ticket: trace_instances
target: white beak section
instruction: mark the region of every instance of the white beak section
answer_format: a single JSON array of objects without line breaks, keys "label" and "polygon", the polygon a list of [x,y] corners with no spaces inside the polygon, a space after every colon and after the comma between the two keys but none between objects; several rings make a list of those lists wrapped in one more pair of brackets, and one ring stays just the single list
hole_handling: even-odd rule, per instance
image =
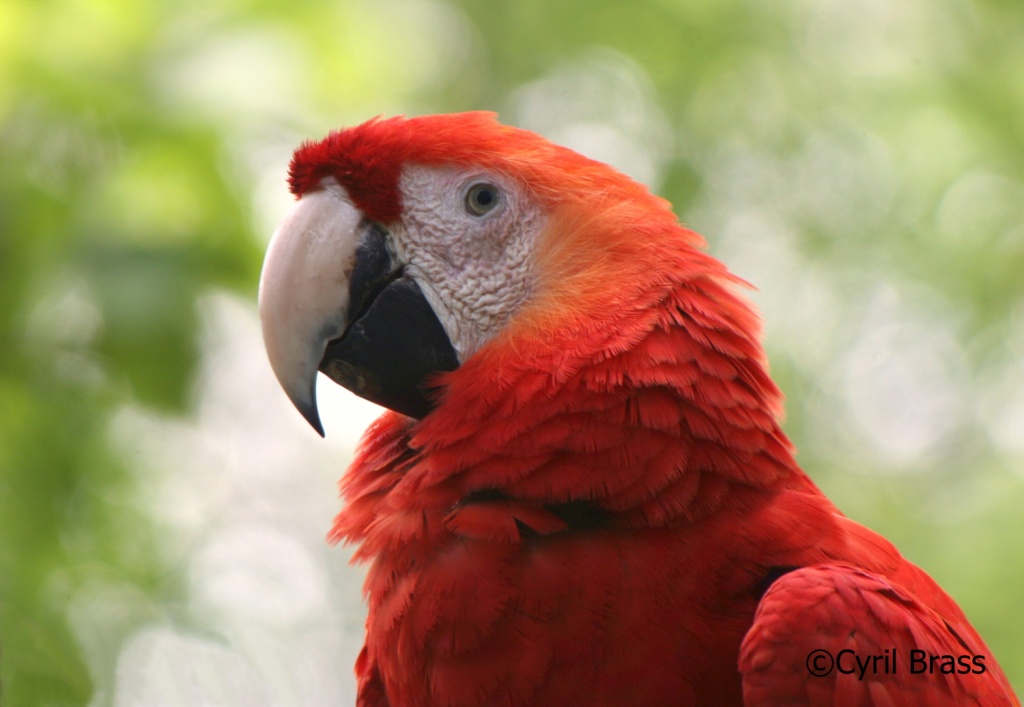
[{"label": "white beak section", "polygon": [[315,386],[318,368],[328,342],[344,333],[349,299],[349,282],[354,268],[363,217],[337,185],[332,184],[303,196],[285,217],[271,239],[264,262],[260,282],[258,299],[264,342],[273,371],[288,397],[320,435],[325,435],[317,413]]}]

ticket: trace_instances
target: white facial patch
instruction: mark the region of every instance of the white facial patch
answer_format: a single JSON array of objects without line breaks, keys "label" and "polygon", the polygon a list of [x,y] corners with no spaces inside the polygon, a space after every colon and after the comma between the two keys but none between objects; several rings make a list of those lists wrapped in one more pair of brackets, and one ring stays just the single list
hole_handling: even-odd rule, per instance
[{"label": "white facial patch", "polygon": [[[464,361],[506,325],[528,296],[532,287],[532,254],[537,236],[543,228],[545,217],[538,207],[524,195],[520,187],[506,178],[485,172],[406,166],[399,181],[403,207],[402,225],[392,227],[398,258],[406,263],[406,273],[416,281],[444,327],[460,361]],[[480,187],[470,194],[476,185],[491,185],[493,190],[485,190],[486,213],[480,213]],[[491,204],[492,191],[496,193],[497,203]]]}]

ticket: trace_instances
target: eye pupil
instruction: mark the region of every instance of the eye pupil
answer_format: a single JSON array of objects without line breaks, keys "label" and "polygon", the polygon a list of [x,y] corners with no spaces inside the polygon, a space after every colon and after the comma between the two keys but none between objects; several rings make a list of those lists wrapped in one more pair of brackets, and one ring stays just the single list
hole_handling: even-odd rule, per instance
[{"label": "eye pupil", "polygon": [[499,193],[497,187],[490,184],[483,183],[476,184],[469,189],[466,196],[466,208],[469,213],[478,216],[482,216],[494,209],[499,202]]}]

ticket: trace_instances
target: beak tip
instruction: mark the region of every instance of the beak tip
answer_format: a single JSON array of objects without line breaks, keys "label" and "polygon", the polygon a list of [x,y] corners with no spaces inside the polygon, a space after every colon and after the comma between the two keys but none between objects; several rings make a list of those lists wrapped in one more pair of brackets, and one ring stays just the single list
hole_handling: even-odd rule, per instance
[{"label": "beak tip", "polygon": [[325,432],[320,420],[314,412],[312,415],[304,415],[305,418],[322,439],[326,437]]},{"label": "beak tip", "polygon": [[325,437],[325,432],[319,416],[317,405],[314,399],[311,403],[307,404],[294,401],[297,409],[314,430],[323,438]]}]

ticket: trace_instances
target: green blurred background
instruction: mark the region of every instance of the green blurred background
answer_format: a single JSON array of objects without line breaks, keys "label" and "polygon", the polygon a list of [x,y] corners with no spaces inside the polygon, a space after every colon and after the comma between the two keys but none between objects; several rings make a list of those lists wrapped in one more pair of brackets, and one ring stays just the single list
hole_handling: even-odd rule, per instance
[{"label": "green blurred background", "polygon": [[334,389],[321,388],[329,441],[316,439],[277,391],[263,358],[253,307],[263,248],[290,201],[283,181],[289,153],[300,141],[378,114],[443,112],[485,108],[625,170],[674,202],[682,219],[708,237],[711,250],[756,286],[774,372],[790,401],[787,429],[801,450],[800,461],[845,513],[885,534],[942,583],[963,606],[1019,690],[1024,690],[1024,172],[1024,4],[1018,0],[649,0],[627,3],[616,0],[344,0],[285,3],[256,0],[4,0],[0,5],[0,703],[6,705],[352,704],[351,666],[361,639],[360,571],[346,567],[347,552],[322,540],[338,507],[334,484],[373,409]]}]

